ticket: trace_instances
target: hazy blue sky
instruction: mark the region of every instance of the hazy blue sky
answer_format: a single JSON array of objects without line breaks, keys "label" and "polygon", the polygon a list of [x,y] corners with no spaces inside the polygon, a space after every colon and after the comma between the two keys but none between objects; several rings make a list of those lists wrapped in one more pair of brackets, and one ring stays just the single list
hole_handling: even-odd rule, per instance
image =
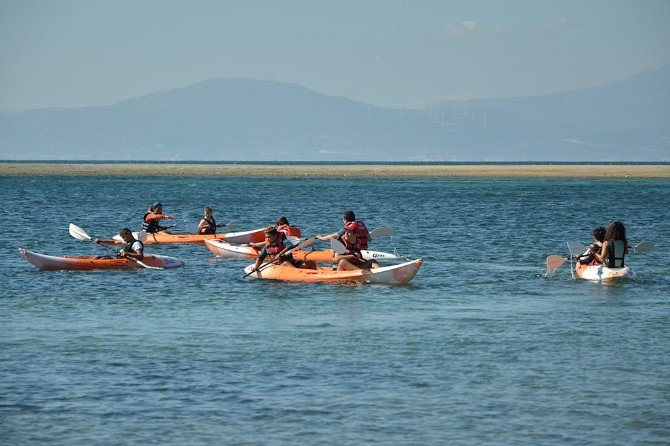
[{"label": "hazy blue sky", "polygon": [[258,1],[82,0],[74,1],[0,0],[0,110],[18,110],[42,107],[102,105],[149,93],[184,86],[217,77],[243,77],[298,83],[325,94],[342,96],[386,106],[420,107],[447,99],[503,97],[540,94],[604,84],[653,68],[670,64],[670,0],[615,0],[419,1],[368,0],[296,1]]}]

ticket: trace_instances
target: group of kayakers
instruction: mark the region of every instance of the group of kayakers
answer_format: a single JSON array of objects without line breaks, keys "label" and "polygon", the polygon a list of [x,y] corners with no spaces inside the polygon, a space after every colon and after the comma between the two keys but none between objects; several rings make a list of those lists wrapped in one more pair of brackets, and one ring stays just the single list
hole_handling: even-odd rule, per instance
[{"label": "group of kayakers", "polygon": [[[333,267],[339,271],[379,267],[379,263],[373,260],[364,260],[361,251],[368,249],[368,244],[372,241],[372,237],[364,222],[356,219],[355,213],[351,210],[347,210],[343,216],[343,228],[329,235],[316,235],[315,239],[324,241],[336,239],[343,245],[344,249],[334,254]],[[250,243],[251,247],[262,248],[254,266],[254,270],[258,269],[268,256],[273,263],[299,268],[310,269],[317,269],[316,263],[311,260],[300,261],[293,258],[291,252],[302,245],[292,243],[289,237],[301,237],[301,232],[299,228],[291,225],[285,215],[277,219],[276,226],[270,226],[264,230],[265,240],[257,243]],[[170,226],[161,226],[160,221],[164,219],[170,220],[175,217],[164,213],[162,203],[156,202],[149,207],[143,218],[142,230],[149,234],[167,230]],[[137,240],[128,228],[123,228],[119,233],[124,243],[119,255],[123,257],[129,257],[142,260],[144,247],[141,241]],[[204,207],[204,215],[197,227],[198,234],[216,234],[216,229],[225,225],[217,224],[210,207]],[[95,239],[95,243],[100,243],[100,239]]]},{"label": "group of kayakers", "polygon": [[593,234],[594,241],[589,247],[578,259],[579,263],[583,265],[596,265],[601,264],[609,268],[619,268],[625,265],[624,259],[628,252],[628,242],[626,236],[626,230],[624,224],[620,221],[615,221],[606,229],[601,226],[594,229]]}]

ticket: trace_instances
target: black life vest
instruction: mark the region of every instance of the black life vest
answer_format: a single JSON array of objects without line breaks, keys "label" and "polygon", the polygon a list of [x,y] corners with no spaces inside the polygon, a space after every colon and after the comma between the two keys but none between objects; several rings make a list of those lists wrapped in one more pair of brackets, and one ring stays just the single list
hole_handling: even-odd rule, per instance
[{"label": "black life vest", "polygon": [[625,242],[621,240],[610,240],[608,244],[608,249],[607,251],[608,259],[607,268],[619,268],[624,266],[624,258],[626,246]]},{"label": "black life vest", "polygon": [[143,220],[142,230],[143,230],[148,233],[155,233],[161,231],[162,227],[158,224],[159,219],[153,219],[149,221],[146,220],[146,217],[151,214],[153,214],[153,212],[148,212],[144,215]]},{"label": "black life vest", "polygon": [[207,226],[203,227],[200,232],[200,234],[215,234],[216,232],[216,222],[214,218],[209,219],[205,217],[206,218],[203,218],[207,224]]},{"label": "black life vest", "polygon": [[143,252],[144,248],[144,247],[142,242],[138,240],[132,240],[131,242],[123,244],[121,249],[125,252],[127,253],[129,252],[137,254],[137,253],[133,248],[132,246],[136,243],[140,243],[140,248]]}]

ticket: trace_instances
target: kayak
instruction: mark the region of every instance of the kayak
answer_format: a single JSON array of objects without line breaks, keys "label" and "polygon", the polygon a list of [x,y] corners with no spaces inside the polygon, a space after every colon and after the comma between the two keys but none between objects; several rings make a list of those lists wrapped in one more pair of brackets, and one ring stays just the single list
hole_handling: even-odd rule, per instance
[{"label": "kayak", "polygon": [[635,279],[635,274],[632,268],[627,266],[616,268],[609,268],[602,265],[581,265],[578,261],[575,268],[576,275],[578,278],[588,280],[594,280],[598,281],[603,280],[631,279]]},{"label": "kayak", "polygon": [[[224,241],[207,239],[205,243],[212,253],[219,257],[237,259],[256,259],[263,248],[256,248],[246,245],[234,244]],[[331,248],[326,250],[296,250],[292,252],[293,256],[297,260],[312,260],[316,262],[333,262],[334,252]],[[376,251],[364,250],[361,252],[365,260],[375,260],[398,259],[401,258],[394,254]]]},{"label": "kayak", "polygon": [[[249,277],[285,281],[310,282],[351,282],[397,284],[407,284],[415,276],[423,262],[423,258],[391,266],[360,270],[344,271],[337,271],[321,268],[315,269],[303,269],[290,266],[273,264],[249,275]],[[244,269],[247,274],[253,270],[253,265],[249,265]]]},{"label": "kayak", "polygon": [[[263,241],[265,239],[264,228],[254,230],[237,232],[210,234],[177,234],[164,231],[146,234],[146,240],[142,239],[143,244],[180,244],[203,243],[207,240],[225,240],[232,243],[254,243]],[[109,245],[114,244],[122,244],[121,236],[115,235],[112,240],[101,241],[101,243]],[[139,232],[133,232],[133,236],[139,240],[140,235]]]},{"label": "kayak", "polygon": [[[52,256],[36,253],[19,247],[19,252],[27,261],[41,269],[48,270],[116,270],[139,269],[146,268],[135,261],[125,258],[82,256],[75,257],[65,256]],[[183,261],[177,258],[153,254],[144,256],[142,263],[150,267],[168,269],[180,267],[186,265]]]}]

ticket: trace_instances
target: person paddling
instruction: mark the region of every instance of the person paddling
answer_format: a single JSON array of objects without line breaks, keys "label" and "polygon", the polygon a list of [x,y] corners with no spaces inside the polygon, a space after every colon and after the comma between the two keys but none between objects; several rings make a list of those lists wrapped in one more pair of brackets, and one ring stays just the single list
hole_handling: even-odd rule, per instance
[{"label": "person paddling", "polygon": [[[119,233],[119,235],[122,239],[124,243],[119,252],[117,257],[122,257],[129,258],[141,261],[144,259],[143,251],[144,247],[143,243],[135,238],[129,228],[123,228]],[[94,238],[93,242],[97,244],[101,243],[100,238]]]},{"label": "person paddling", "polygon": [[277,221],[277,230],[284,233],[286,236],[290,236],[301,237],[301,231],[298,227],[290,225],[288,220],[285,216],[281,216]]},{"label": "person paddling", "polygon": [[295,246],[288,240],[283,232],[278,231],[276,227],[272,226],[265,229],[265,242],[250,245],[264,245],[254,265],[253,271],[258,269],[268,255],[274,263],[298,268],[313,269],[317,267],[316,263],[310,260],[306,261],[299,261],[294,259],[291,253],[287,252]]},{"label": "person paddling", "polygon": [[161,203],[157,202],[150,206],[143,218],[143,222],[142,229],[148,233],[154,233],[166,230],[167,227],[160,225],[159,222],[162,219],[173,219],[173,216],[169,215],[163,214],[163,207]]},{"label": "person paddling", "polygon": [[216,234],[216,228],[222,225],[217,225],[215,220],[213,216],[213,210],[209,207],[204,207],[204,215],[203,219],[199,222],[198,227],[198,234]]},{"label": "person paddling", "polygon": [[602,246],[601,251],[595,255],[597,260],[609,268],[622,268],[625,264],[625,257],[628,253],[628,242],[626,236],[626,230],[624,224],[620,221],[614,221],[608,228],[605,235],[605,241]]},{"label": "person paddling", "polygon": [[596,228],[595,228],[592,234],[594,239],[594,243],[590,245],[588,249],[581,256],[577,256],[579,263],[583,265],[594,265],[600,263],[596,258],[596,254],[600,253],[603,244],[605,240],[606,229],[601,226]]},{"label": "person paddling", "polygon": [[335,254],[335,261],[337,264],[337,270],[341,271],[361,269],[367,269],[380,267],[379,263],[373,260],[364,260],[360,249],[356,245],[356,233],[352,230],[346,230],[341,239],[346,250],[346,252],[342,254]]},{"label": "person paddling", "polygon": [[316,238],[320,240],[325,241],[335,238],[341,239],[347,230],[352,230],[356,238],[355,245],[358,250],[367,250],[369,242],[371,242],[372,238],[364,222],[360,220],[356,220],[355,213],[351,210],[347,210],[343,216],[343,221],[344,225],[343,228],[336,232],[325,236],[317,235]]}]

